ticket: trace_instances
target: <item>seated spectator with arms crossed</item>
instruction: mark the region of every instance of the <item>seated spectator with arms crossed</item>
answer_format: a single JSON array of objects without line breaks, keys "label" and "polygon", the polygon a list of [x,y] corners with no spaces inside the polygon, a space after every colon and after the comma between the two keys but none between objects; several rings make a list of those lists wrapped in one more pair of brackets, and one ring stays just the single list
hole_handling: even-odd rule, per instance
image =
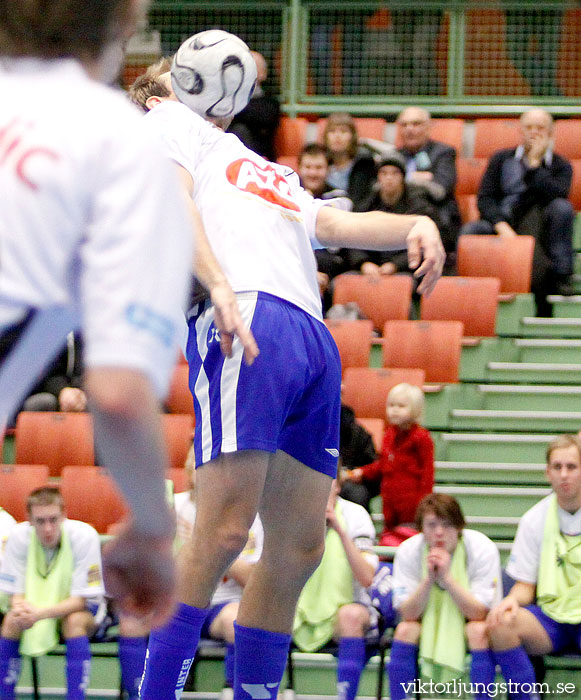
[{"label": "seated spectator with arms crossed", "polygon": [[337,673],[338,700],[353,700],[356,696],[360,677],[366,662],[365,638],[369,631],[377,629],[377,612],[372,606],[367,588],[371,586],[378,563],[378,558],[373,551],[375,533],[373,524],[369,515],[362,506],[345,500],[339,496],[343,472],[333,482],[326,509],[327,531],[323,559],[304,587],[299,598],[293,632],[293,640],[299,649],[310,652],[319,650],[333,638],[339,642]]},{"label": "seated spectator with arms crossed", "polygon": [[[574,435],[563,435],[552,440],[548,446],[546,476],[554,492],[527,511],[521,518],[506,571],[516,582],[508,594],[488,615],[489,634],[492,647],[505,679],[520,684],[535,682],[535,674],[527,654],[541,655],[569,651],[579,653],[581,640],[581,446]],[[520,691],[512,697],[523,700],[530,695]]]},{"label": "seated spectator with arms crossed", "polygon": [[[418,508],[416,522],[421,533],[403,542],[396,551],[393,575],[394,606],[399,610],[400,621],[395,631],[389,668],[391,700],[399,700],[414,695],[413,682],[418,676],[418,655],[422,662],[422,675],[436,681],[446,681],[463,675],[465,666],[466,638],[472,655],[471,682],[480,684],[480,690],[488,688],[495,678],[495,663],[489,648],[485,619],[490,608],[500,597],[501,574],[499,553],[494,543],[482,533],[464,528],[464,517],[457,501],[446,494],[430,494],[423,499]],[[476,698],[488,697],[486,690],[476,694]]]},{"label": "seated spectator with arms crossed", "polygon": [[30,494],[27,501],[29,521],[16,525],[9,535],[0,573],[0,590],[11,595],[11,604],[2,624],[0,642],[0,691],[2,700],[13,700],[21,666],[20,654],[35,656],[44,655],[59,643],[59,630],[66,641],[66,658],[67,700],[83,700],[88,682],[91,662],[89,639],[97,627],[96,616],[101,611],[104,593],[99,535],[88,523],[66,519],[62,496],[56,487],[41,487]]}]

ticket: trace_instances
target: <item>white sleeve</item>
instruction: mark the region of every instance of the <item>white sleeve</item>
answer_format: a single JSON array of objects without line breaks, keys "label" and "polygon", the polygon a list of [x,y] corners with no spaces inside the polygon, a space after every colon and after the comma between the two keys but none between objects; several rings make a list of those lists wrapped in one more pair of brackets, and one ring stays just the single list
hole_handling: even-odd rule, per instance
[{"label": "white sleeve", "polygon": [[16,524],[16,520],[7,512],[1,509],[0,510],[0,566],[2,561],[8,537],[13,528]]},{"label": "white sleeve", "polygon": [[393,603],[395,608],[399,609],[404,602],[412,595],[419,585],[421,581],[421,557],[423,546],[423,535],[416,535],[401,543],[398,547],[395,554],[393,572]]},{"label": "white sleeve", "polygon": [[96,530],[89,525],[78,521],[69,521],[70,527],[69,535],[73,554],[74,566],[70,596],[80,596],[86,598],[97,598],[105,594],[102,572],[101,552],[99,536]]},{"label": "white sleeve", "polygon": [[85,339],[85,358],[87,366],[124,367],[143,371],[151,381],[159,396],[165,396],[185,323],[183,313],[191,279],[193,238],[191,226],[173,163],[164,157],[156,146],[144,141],[144,132],[103,144],[102,166],[92,179],[92,221],[81,251],[81,277]]},{"label": "white sleeve", "polygon": [[25,579],[30,527],[29,523],[22,523],[13,528],[7,540],[4,555],[0,569],[0,590],[9,594],[24,594],[25,590]]},{"label": "white sleeve", "polygon": [[478,536],[472,544],[467,542],[468,572],[470,591],[475,598],[489,609],[501,599],[500,591],[502,582],[501,575],[500,556],[496,545],[485,536],[480,533],[476,533]]},{"label": "white sleeve", "polygon": [[524,514],[519,523],[517,531],[506,568],[507,573],[515,580],[533,584],[537,582],[545,518],[538,518],[540,514],[529,511]]}]

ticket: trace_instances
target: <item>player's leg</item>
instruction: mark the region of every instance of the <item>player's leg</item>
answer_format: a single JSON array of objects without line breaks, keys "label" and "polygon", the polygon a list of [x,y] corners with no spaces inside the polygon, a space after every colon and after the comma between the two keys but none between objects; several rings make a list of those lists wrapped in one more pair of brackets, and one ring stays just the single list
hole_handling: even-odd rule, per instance
[{"label": "player's leg", "polygon": [[2,700],[15,700],[15,687],[20,676],[21,666],[21,657],[19,651],[20,638],[22,631],[16,620],[14,613],[10,611],[6,613],[2,625],[0,635],[0,691]]},{"label": "player's leg", "polygon": [[490,648],[490,644],[488,636],[487,623],[484,621],[471,621],[466,624],[465,631],[467,641],[471,654],[470,679],[473,688],[475,688],[474,694],[475,700],[485,700],[494,694],[493,690],[496,673],[496,664],[493,652]]},{"label": "player's leg", "polygon": [[248,538],[248,532],[256,515],[269,462],[270,454],[254,450],[223,454],[199,468],[196,473],[196,520],[191,541],[182,546],[178,560],[178,592],[181,602],[173,618],[165,627],[153,632],[150,637],[147,660],[140,692],[142,700],[174,700],[182,690],[197,647],[202,627],[205,621],[211,597],[221,576],[242,550]]},{"label": "player's leg", "polygon": [[93,616],[89,611],[72,612],[61,620],[62,633],[65,639],[66,657],[67,700],[84,700],[86,691],[89,681],[91,666],[91,654],[89,640],[96,628]]},{"label": "player's leg", "polygon": [[356,696],[360,677],[366,662],[365,635],[370,626],[371,620],[370,614],[366,606],[358,603],[353,603],[342,606],[339,610],[337,618],[335,637],[339,639],[337,675],[338,700],[354,700]]},{"label": "player's leg", "polygon": [[416,621],[403,621],[398,624],[394,633],[394,640],[391,648],[389,668],[390,696],[392,700],[403,700],[407,697],[415,695],[413,684],[418,676],[418,654],[421,625]]},{"label": "player's leg", "polygon": [[279,450],[271,459],[260,506],[260,514],[264,530],[264,545],[261,559],[255,566],[245,587],[236,623],[235,700],[275,697],[285,668],[297,599],[303,586],[320,561],[324,546],[324,514],[332,480],[330,476],[307,468],[301,462]]},{"label": "player's leg", "polygon": [[528,700],[530,694],[519,691],[523,684],[531,684],[535,682],[535,673],[527,653],[542,655],[557,650],[559,635],[558,623],[550,620],[538,607],[533,605],[518,609],[516,619],[510,624],[501,624],[490,629],[489,634],[491,644],[496,659],[506,680],[517,684],[515,692],[510,695],[518,700]]},{"label": "player's leg", "polygon": [[150,628],[145,620],[125,615],[119,615],[119,661],[121,672],[121,682],[129,700],[138,700],[139,686],[143,672]]}]

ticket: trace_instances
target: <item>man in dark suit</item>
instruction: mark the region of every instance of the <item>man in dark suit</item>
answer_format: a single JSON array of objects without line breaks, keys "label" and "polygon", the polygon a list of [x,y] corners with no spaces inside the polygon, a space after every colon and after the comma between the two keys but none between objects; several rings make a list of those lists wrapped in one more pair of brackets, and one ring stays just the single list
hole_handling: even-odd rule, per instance
[{"label": "man in dark suit", "polygon": [[574,294],[570,278],[573,271],[573,254],[572,239],[574,215],[572,204],[567,200],[572,180],[572,165],[565,159],[552,151],[553,118],[544,109],[531,109],[521,116],[521,143],[517,148],[503,149],[493,154],[480,184],[477,203],[482,219],[464,226],[461,233],[488,234],[510,237],[520,234],[535,235],[536,241],[532,288],[540,301],[547,292]]},{"label": "man in dark suit", "polygon": [[448,257],[448,265],[454,265],[449,254],[454,253],[461,222],[459,210],[454,194],[456,182],[456,150],[449,145],[430,139],[431,116],[427,110],[417,107],[408,107],[401,112],[397,121],[400,128],[402,146],[399,150],[406,160],[406,180],[424,189],[436,209],[441,225],[442,238]]}]

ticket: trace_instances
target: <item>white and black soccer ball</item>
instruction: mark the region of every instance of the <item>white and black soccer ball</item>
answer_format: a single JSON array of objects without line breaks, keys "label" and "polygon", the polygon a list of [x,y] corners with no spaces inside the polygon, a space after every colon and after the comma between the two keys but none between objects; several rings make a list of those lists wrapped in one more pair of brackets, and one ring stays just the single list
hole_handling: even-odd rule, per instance
[{"label": "white and black soccer ball", "polygon": [[172,85],[178,100],[203,117],[224,118],[233,116],[246,107],[252,95],[256,83],[257,73],[256,64],[248,47],[239,37],[222,30],[207,30],[194,35],[182,43],[174,58],[171,70]]}]

